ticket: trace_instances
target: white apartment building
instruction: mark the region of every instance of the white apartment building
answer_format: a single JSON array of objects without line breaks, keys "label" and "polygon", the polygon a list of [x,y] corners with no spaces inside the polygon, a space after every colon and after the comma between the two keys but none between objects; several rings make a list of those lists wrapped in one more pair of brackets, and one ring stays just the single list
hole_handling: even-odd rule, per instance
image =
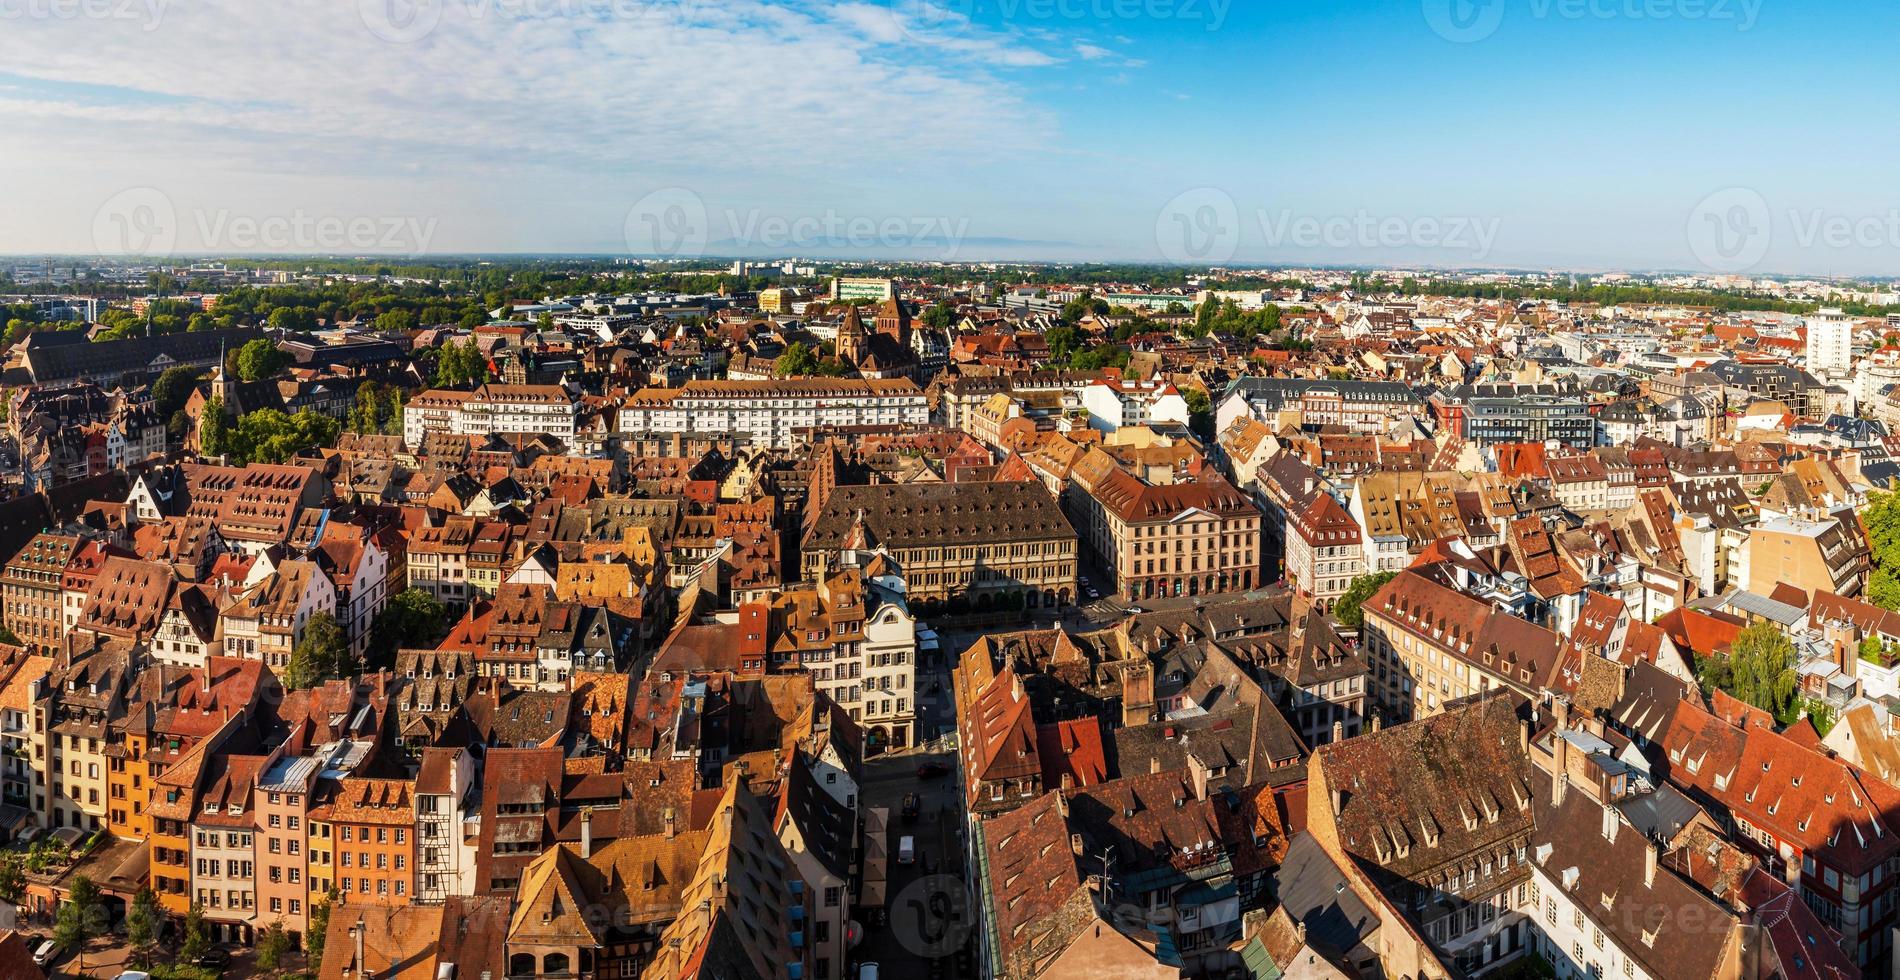
[{"label": "white apartment building", "polygon": [[256,924],[254,825],[245,813],[250,787],[223,800],[207,797],[191,825],[192,902],[202,907],[213,939],[220,942],[249,942]]},{"label": "white apartment building", "polygon": [[917,693],[914,688],[916,672],[916,623],[899,593],[870,582],[865,587],[871,598],[864,628],[862,706],[861,725],[866,732],[881,730],[880,741],[894,747],[913,746],[916,738]]},{"label": "white apartment building", "polygon": [[930,421],[924,393],[909,379],[791,379],[770,381],[693,381],[678,389],[645,389],[633,395],[619,413],[619,430],[631,433],[692,433],[738,437],[760,446],[792,448],[800,428],[923,425]]},{"label": "white apartment building", "polygon": [[450,896],[475,894],[478,890],[475,882],[476,853],[475,840],[463,832],[463,821],[473,816],[476,771],[474,759],[466,748],[426,748],[416,784],[415,805],[417,828],[415,903],[438,904]]},{"label": "white apartment building", "polygon": [[1853,367],[1852,342],[1854,322],[1838,308],[1824,308],[1817,313],[1804,318],[1806,329],[1806,367],[1809,372],[1817,376],[1837,375],[1844,376],[1850,373]]},{"label": "white apartment building", "polygon": [[1895,385],[1900,385],[1900,350],[1884,348],[1858,362],[1853,390],[1858,404],[1867,407],[1878,416],[1884,392]]},{"label": "white apartment building", "polygon": [[[1542,956],[1560,978],[1608,980],[1661,980],[1666,977],[1776,975],[1771,969],[1744,970],[1741,950],[1752,925],[1683,876],[1661,856],[1662,844],[1649,840],[1622,809],[1651,790],[1645,775],[1621,762],[1611,745],[1590,732],[1572,730],[1551,735],[1551,759],[1532,757],[1536,767],[1547,769],[1531,781],[1537,828],[1528,848],[1530,881],[1517,887],[1514,906],[1528,932],[1524,946]],[[1799,965],[1801,950],[1782,951]]]},{"label": "white apartment building", "polygon": [[412,450],[420,448],[426,434],[454,432],[464,406],[473,396],[472,392],[445,390],[427,390],[419,393],[403,405],[404,442]]},{"label": "white apartment building", "polygon": [[432,390],[417,395],[404,408],[404,441],[411,449],[420,446],[425,436],[433,431],[458,435],[518,434],[523,435],[549,435],[570,442],[578,431],[581,408],[581,399],[562,385],[525,385],[487,384],[472,392]]},{"label": "white apartment building", "polygon": [[1089,414],[1090,428],[1111,433],[1125,426],[1139,426],[1157,423],[1175,423],[1187,425],[1190,414],[1185,399],[1173,385],[1165,382],[1117,381],[1102,380],[1090,384],[1082,391],[1082,404]]},{"label": "white apartment building", "polygon": [[831,290],[831,299],[846,301],[869,300],[877,302],[883,302],[897,298],[897,288],[894,280],[882,278],[858,277],[839,277],[833,279]]}]

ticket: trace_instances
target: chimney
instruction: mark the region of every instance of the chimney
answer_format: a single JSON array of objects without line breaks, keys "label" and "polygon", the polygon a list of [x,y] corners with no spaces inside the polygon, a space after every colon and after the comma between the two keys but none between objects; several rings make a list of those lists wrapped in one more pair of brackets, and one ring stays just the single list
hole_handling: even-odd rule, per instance
[{"label": "chimney", "polygon": [[1528,754],[1531,730],[1531,724],[1527,719],[1520,722],[1518,733],[1518,745],[1520,753]]},{"label": "chimney", "polygon": [[1333,814],[1336,818],[1343,813],[1344,795],[1342,791],[1338,789],[1332,789],[1330,793]]},{"label": "chimney", "polygon": [[1059,817],[1066,821],[1068,819],[1070,811],[1069,806],[1069,795],[1065,793],[1059,792],[1055,794],[1057,812]]},{"label": "chimney", "polygon": [[1061,774],[1060,781],[1060,790],[1067,791],[1074,788],[1074,778],[1072,773],[1066,771]]},{"label": "chimney", "polygon": [[1560,729],[1553,732],[1552,740],[1553,746],[1552,797],[1552,807],[1561,806],[1565,799],[1568,784],[1569,742],[1563,738]]},{"label": "chimney", "polygon": [[586,859],[591,858],[592,842],[591,820],[592,814],[592,807],[584,807],[581,814],[581,858]]},{"label": "chimney", "polygon": [[1660,845],[1650,841],[1645,848],[1644,878],[1646,887],[1653,887],[1657,871],[1659,860]]},{"label": "chimney", "polygon": [[1070,838],[1071,848],[1074,855],[1079,857],[1084,855],[1084,843],[1082,835],[1078,833],[1071,833]]},{"label": "chimney", "polygon": [[354,943],[354,962],[359,980],[371,980],[372,975],[366,964],[365,941],[366,926],[363,918],[360,913],[356,924],[349,929]]},{"label": "chimney", "polygon": [[1161,762],[1158,756],[1151,756],[1149,770],[1150,774],[1158,774],[1161,770]]},{"label": "chimney", "polygon": [[1209,771],[1206,765],[1194,753],[1189,753],[1187,759],[1187,766],[1190,783],[1196,800],[1205,801],[1207,797],[1207,782]]},{"label": "chimney", "polygon": [[1149,664],[1144,662],[1127,667],[1123,673],[1123,726],[1134,727],[1146,724],[1151,720],[1155,702],[1153,670]]},{"label": "chimney", "polygon": [[663,818],[665,829],[665,837],[669,840],[675,839],[677,835],[677,818],[675,808],[668,807],[663,810]]}]

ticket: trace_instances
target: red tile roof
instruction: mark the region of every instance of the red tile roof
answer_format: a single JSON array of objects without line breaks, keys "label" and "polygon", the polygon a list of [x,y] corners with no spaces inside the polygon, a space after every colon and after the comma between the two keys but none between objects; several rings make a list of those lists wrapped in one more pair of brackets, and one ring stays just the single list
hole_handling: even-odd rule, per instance
[{"label": "red tile roof", "polygon": [[1109,777],[1099,720],[1092,716],[1037,726],[1036,739],[1044,787],[1062,787],[1064,775],[1070,778],[1072,787],[1092,786],[1106,781]]}]

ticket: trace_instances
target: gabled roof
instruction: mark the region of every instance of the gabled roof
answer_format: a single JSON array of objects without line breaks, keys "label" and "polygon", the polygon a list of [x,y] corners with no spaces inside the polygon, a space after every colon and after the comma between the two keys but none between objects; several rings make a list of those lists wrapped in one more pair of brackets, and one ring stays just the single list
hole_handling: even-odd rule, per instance
[{"label": "gabled roof", "polygon": [[510,942],[531,945],[599,947],[603,939],[587,915],[592,904],[582,886],[576,866],[582,859],[562,845],[546,851],[529,863],[522,876],[508,935]]},{"label": "gabled roof", "polygon": [[1463,855],[1489,854],[1532,830],[1531,760],[1520,742],[1519,698],[1504,689],[1496,689],[1437,715],[1319,747],[1314,758],[1331,789],[1342,795],[1334,806],[1340,846],[1358,858],[1410,881]]}]

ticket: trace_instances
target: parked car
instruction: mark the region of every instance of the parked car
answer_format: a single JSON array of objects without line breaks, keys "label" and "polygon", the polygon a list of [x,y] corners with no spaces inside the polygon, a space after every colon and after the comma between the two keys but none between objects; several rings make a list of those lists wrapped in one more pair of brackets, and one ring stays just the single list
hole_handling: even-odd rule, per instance
[{"label": "parked car", "polygon": [[900,840],[897,858],[899,864],[909,865],[916,862],[916,849],[914,836],[905,835]]},{"label": "parked car", "polygon": [[35,949],[32,957],[35,964],[44,968],[52,960],[57,951],[57,946],[50,938],[40,942]]},{"label": "parked car", "polygon": [[117,975],[116,980],[152,980],[151,974],[143,971],[124,971]]},{"label": "parked car", "polygon": [[916,769],[917,779],[929,779],[941,777],[949,773],[949,768],[941,763],[933,762],[925,762],[918,765]]},{"label": "parked car", "polygon": [[879,972],[879,964],[876,962],[868,962],[860,965],[859,980],[878,980]]},{"label": "parked car", "polygon": [[230,953],[222,949],[214,947],[194,961],[194,965],[215,970],[223,970],[229,966],[232,958]]},{"label": "parked car", "polygon": [[903,799],[901,813],[902,818],[905,823],[914,823],[920,815],[920,801],[917,793],[907,793]]}]

